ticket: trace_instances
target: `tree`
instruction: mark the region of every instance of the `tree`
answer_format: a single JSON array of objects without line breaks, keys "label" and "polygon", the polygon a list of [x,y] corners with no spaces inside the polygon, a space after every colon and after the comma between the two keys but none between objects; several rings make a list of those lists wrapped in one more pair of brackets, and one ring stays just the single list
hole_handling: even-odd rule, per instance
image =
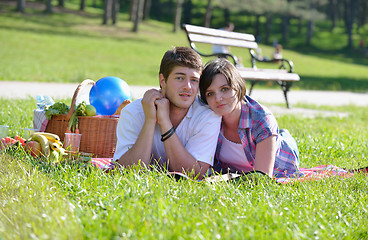
[{"label": "tree", "polygon": [[64,7],[64,0],[58,0],[58,5],[56,6],[63,7]]},{"label": "tree", "polygon": [[182,14],[182,10],[183,0],[177,0],[175,15],[174,20],[174,32],[177,32],[178,27],[179,29]]},{"label": "tree", "polygon": [[141,23],[143,16],[144,0],[133,0],[136,1],[137,6],[135,15],[134,19],[133,32],[138,32],[139,24]]},{"label": "tree", "polygon": [[80,0],[80,6],[79,10],[82,11],[84,11],[85,7],[85,0]]},{"label": "tree", "polygon": [[184,23],[191,23],[192,13],[193,3],[192,5],[192,0],[186,0],[184,6]]},{"label": "tree", "polygon": [[25,13],[25,7],[26,3],[25,0],[17,0],[16,11],[18,12]]},{"label": "tree", "polygon": [[345,22],[346,30],[348,37],[348,48],[353,48],[352,34],[353,32],[353,25],[355,17],[355,11],[357,0],[345,0]]},{"label": "tree", "polygon": [[104,0],[104,8],[103,21],[102,25],[107,25],[110,18],[111,18],[113,26],[114,25],[115,25],[117,21],[117,18],[120,6],[119,0]]},{"label": "tree", "polygon": [[152,0],[145,0],[144,9],[143,15],[143,19],[145,20],[149,19],[150,12],[152,3]]},{"label": "tree", "polygon": [[327,11],[327,15],[328,15],[331,21],[331,30],[332,30],[336,27],[336,23],[338,18],[338,5],[337,0],[329,0],[329,6]]},{"label": "tree", "polygon": [[46,6],[45,13],[52,13],[52,0],[46,0]]},{"label": "tree", "polygon": [[104,0],[104,8],[103,21],[103,25],[107,25],[109,20],[111,17],[112,8],[112,4],[113,0]]},{"label": "tree", "polygon": [[212,2],[212,0],[208,0],[207,4],[206,11],[204,19],[204,26],[206,27],[210,27],[211,20],[213,7]]}]

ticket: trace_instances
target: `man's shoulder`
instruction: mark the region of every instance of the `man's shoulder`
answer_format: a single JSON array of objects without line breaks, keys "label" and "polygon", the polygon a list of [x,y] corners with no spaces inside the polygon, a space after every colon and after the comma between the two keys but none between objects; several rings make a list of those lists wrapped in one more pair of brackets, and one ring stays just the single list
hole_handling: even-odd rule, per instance
[{"label": "man's shoulder", "polygon": [[141,102],[142,99],[138,99],[136,100],[135,100],[126,106],[122,109],[122,112],[129,112],[133,114],[138,114],[139,112],[143,112],[143,108]]}]

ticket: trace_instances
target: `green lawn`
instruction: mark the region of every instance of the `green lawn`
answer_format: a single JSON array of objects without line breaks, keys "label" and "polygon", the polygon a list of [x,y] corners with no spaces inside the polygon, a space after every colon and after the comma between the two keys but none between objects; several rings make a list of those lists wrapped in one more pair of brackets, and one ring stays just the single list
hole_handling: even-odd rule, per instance
[{"label": "green lawn", "polygon": [[[80,82],[87,78],[97,80],[106,76],[118,76],[132,85],[156,85],[159,65],[162,56],[165,51],[173,46],[189,46],[185,33],[181,30],[173,34],[171,24],[150,20],[141,24],[139,33],[131,33],[132,23],[127,20],[128,16],[122,13],[116,26],[101,26],[101,10],[88,8],[85,14],[78,13],[76,5],[67,5],[69,10],[48,15],[42,14],[40,10],[30,10],[27,14],[23,15],[12,12],[10,7],[4,6],[5,11],[0,16],[0,63],[1,67],[0,80],[67,82]],[[294,47],[284,49],[283,56],[293,61],[295,65],[295,71],[300,74],[302,80],[294,85],[294,89],[346,90],[361,91],[368,91],[368,59],[353,52],[327,49],[318,51],[314,48],[298,47],[298,43],[302,42],[304,36],[292,38],[291,43]],[[335,36],[341,36],[342,32],[327,33],[321,28],[315,35],[315,41],[323,42],[323,46],[332,46],[343,41]],[[245,66],[249,66],[249,54],[247,50],[234,48],[232,52],[241,57]],[[270,56],[272,52],[272,46],[260,45],[265,55]],[[211,51],[210,46],[199,45],[200,49]]]},{"label": "green lawn", "polygon": [[[211,184],[188,181],[177,182],[158,172],[140,172],[136,169],[117,170],[105,173],[90,165],[82,162],[51,166],[29,156],[19,148],[0,153],[0,239],[194,239],[368,239],[367,225],[368,187],[367,176],[360,174],[348,179],[332,178],[314,182],[304,182],[291,185],[262,184],[252,187],[246,184],[222,183]],[[72,82],[80,82],[87,78],[96,80],[107,75],[117,76],[134,85],[156,85],[160,60],[164,52],[174,45],[188,45],[184,32],[172,33],[172,25],[151,20],[142,24],[139,34],[130,33],[132,25],[122,13],[117,26],[100,26],[101,16],[99,10],[89,9],[85,17],[72,13],[57,13],[45,16],[35,9],[23,16],[9,11],[0,2],[0,37],[0,80]],[[345,112],[349,114],[347,118],[329,117],[305,118],[290,115],[276,116],[280,128],[287,128],[296,139],[301,155],[301,168],[329,164],[345,168],[355,168],[368,166],[368,129],[366,125],[368,117],[368,107],[347,106],[343,107],[324,107],[318,109]],[[368,63],[366,59],[339,52],[319,51],[293,48],[284,50],[284,56],[293,60],[296,68],[302,79],[294,88],[311,89],[368,91]],[[10,136],[22,135],[22,128],[32,126],[33,112],[36,106],[36,99],[12,100],[0,98],[0,124],[10,125]],[[246,64],[248,55],[245,50],[231,49],[238,53]],[[264,54],[271,54],[272,47],[261,45]],[[55,99],[70,104],[71,99]],[[77,6],[67,6],[71,10]],[[302,105],[314,109],[318,107]]]},{"label": "green lawn", "polygon": [[[252,187],[245,184],[219,183],[213,184],[185,181],[177,182],[158,172],[139,172],[135,169],[116,171],[105,173],[85,163],[50,166],[28,156],[22,151],[14,150],[0,155],[0,239],[202,239],[312,239],[366,239],[368,235],[367,226],[368,183],[366,175],[358,175],[349,179],[334,178],[313,182],[306,182],[293,185],[259,185]],[[301,154],[301,167],[307,167],[328,164],[346,168],[356,168],[368,165],[368,130],[366,126],[368,107],[346,106],[348,107],[325,107],[321,109],[340,111],[350,113],[348,118],[329,117],[305,118],[289,115],[277,117],[280,127],[287,128],[296,138]],[[35,99],[13,100],[0,99],[0,124],[12,122],[10,136],[18,134],[21,128],[32,124],[32,112],[35,106]]]}]

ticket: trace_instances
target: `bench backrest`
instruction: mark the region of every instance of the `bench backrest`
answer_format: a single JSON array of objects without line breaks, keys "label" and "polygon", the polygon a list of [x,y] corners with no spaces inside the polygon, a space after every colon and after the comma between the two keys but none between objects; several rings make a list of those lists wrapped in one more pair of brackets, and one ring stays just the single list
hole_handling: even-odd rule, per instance
[{"label": "bench backrest", "polygon": [[257,44],[255,41],[255,37],[251,34],[233,32],[217,29],[203,27],[186,24],[184,24],[183,27],[187,34],[188,39],[190,43],[205,43],[215,45],[231,46],[236,47],[240,47],[252,49],[257,49]]}]

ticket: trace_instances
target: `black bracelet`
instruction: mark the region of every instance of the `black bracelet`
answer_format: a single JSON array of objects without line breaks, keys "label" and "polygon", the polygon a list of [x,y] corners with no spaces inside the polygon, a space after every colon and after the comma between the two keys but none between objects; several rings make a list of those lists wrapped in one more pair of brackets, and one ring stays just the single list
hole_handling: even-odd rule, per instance
[{"label": "black bracelet", "polygon": [[163,142],[173,135],[175,133],[175,129],[173,126],[172,128],[163,134],[161,136],[161,141]]}]

